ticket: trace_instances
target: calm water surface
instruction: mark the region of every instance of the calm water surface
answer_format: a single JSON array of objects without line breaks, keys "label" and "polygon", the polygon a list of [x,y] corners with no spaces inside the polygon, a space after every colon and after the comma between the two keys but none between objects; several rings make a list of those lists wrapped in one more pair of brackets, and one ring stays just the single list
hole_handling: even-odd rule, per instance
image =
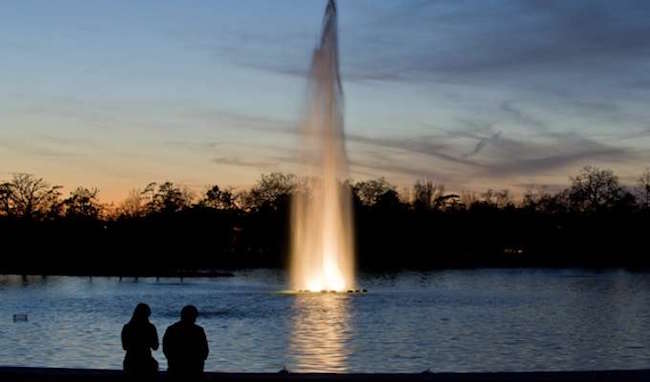
[{"label": "calm water surface", "polygon": [[[285,286],[285,273],[273,271],[238,272],[235,278],[178,280],[133,279],[56,277],[23,279],[13,276],[0,276],[0,365],[112,368],[121,368],[123,354],[120,344],[120,331],[138,301],[148,302],[153,310],[152,319],[161,336],[167,326],[176,320],[181,307],[188,302],[197,305],[202,313],[198,323],[206,328],[211,350],[205,369],[225,371],[277,371],[285,366],[291,371],[382,372],[457,371],[497,371],[650,368],[650,274],[619,271],[594,272],[575,270],[477,270],[361,276],[361,284],[371,292],[362,296],[334,295],[290,295],[279,293]],[[12,322],[14,313],[28,313],[28,322]],[[159,350],[155,355],[163,369],[167,365]]]}]

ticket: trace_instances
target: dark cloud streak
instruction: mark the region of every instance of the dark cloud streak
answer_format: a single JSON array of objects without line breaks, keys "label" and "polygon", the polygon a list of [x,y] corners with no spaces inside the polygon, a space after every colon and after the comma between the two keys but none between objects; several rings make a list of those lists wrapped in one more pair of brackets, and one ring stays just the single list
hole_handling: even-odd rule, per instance
[{"label": "dark cloud streak", "polygon": [[489,137],[484,138],[480,139],[472,151],[464,155],[465,159],[473,156],[477,154],[491,141],[498,140],[501,134],[501,133],[500,131],[496,133]]},{"label": "dark cloud streak", "polygon": [[265,169],[275,167],[275,163],[268,161],[259,161],[243,160],[236,157],[220,157],[212,159],[212,162],[216,164],[223,165],[239,167],[249,167],[261,169]]}]

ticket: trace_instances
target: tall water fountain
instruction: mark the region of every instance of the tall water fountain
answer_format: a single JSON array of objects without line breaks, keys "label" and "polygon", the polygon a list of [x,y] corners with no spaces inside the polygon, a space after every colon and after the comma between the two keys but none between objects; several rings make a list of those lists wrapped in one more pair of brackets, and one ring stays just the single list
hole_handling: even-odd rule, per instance
[{"label": "tall water fountain", "polygon": [[313,53],[309,82],[309,97],[306,115],[300,127],[302,139],[301,152],[308,176],[308,191],[296,193],[292,205],[292,246],[291,285],[294,290],[326,291],[341,291],[355,287],[353,229],[350,190],[342,184],[349,174],[343,134],[343,95],[339,70],[337,11],[335,0],[329,0],[325,12],[320,43]]}]

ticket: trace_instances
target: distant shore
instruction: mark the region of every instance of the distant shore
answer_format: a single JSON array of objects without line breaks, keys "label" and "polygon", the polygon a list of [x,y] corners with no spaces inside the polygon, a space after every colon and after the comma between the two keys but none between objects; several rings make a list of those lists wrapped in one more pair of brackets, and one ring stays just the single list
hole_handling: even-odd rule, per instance
[{"label": "distant shore", "polygon": [[[202,269],[190,270],[186,269],[174,270],[158,270],[104,271],[95,269],[75,270],[68,271],[64,270],[24,269],[6,269],[0,268],[0,276],[37,277],[54,277],[58,276],[81,277],[106,277],[129,278],[226,278],[235,277],[237,271],[247,271],[261,269],[274,269],[278,270],[283,268],[265,267],[246,267],[244,268],[222,269]],[[575,269],[601,271],[611,269],[616,269],[634,272],[650,272],[650,266],[636,266],[632,267],[618,266],[567,266],[500,264],[498,265],[483,265],[456,267],[398,268],[368,269],[361,271],[368,274],[376,273],[425,272],[430,272],[452,270],[502,269],[547,269],[552,270]]]},{"label": "distant shore", "polygon": [[[28,174],[18,174],[0,184],[0,200],[43,200],[40,204],[28,208],[19,203],[0,201],[1,273],[138,276],[220,276],[195,273],[187,270],[208,269],[224,270],[266,268],[284,269],[290,261],[293,246],[292,199],[303,192],[303,181],[290,174],[275,173],[262,176],[252,188],[235,193],[215,185],[204,194],[193,197],[172,183],[152,183],[122,206],[109,208],[97,201],[98,190],[79,188],[66,197],[42,179]],[[515,198],[509,191],[488,189],[483,193],[447,193],[442,186],[423,180],[403,194],[383,178],[345,183],[351,193],[355,263],[362,270],[385,272],[439,269],[573,267],[597,269],[616,267],[637,270],[650,267],[650,258],[647,254],[647,228],[650,221],[650,170],[643,176],[644,186],[634,190],[620,182],[613,171],[587,167],[571,178],[569,187],[552,193],[534,188],[520,198]],[[182,275],[174,270],[185,270]]]},{"label": "distant shore", "polygon": [[136,278],[140,277],[144,278],[148,277],[165,278],[194,278],[201,277],[210,278],[233,277],[236,275],[232,272],[219,270],[182,270],[160,271],[150,272],[146,271],[130,272],[116,272],[112,271],[104,272],[96,270],[82,271],[69,271],[71,272],[61,271],[49,272],[34,270],[6,270],[0,269],[0,275],[33,276],[43,276],[47,277],[54,276],[93,277],[115,277]]},{"label": "distant shore", "polygon": [[[242,382],[246,381],[255,382],[302,381],[315,382],[353,382],[368,381],[387,382],[397,381],[430,382],[531,382],[578,382],[582,381],[599,382],[611,381],[615,382],[650,381],[650,369],[645,370],[572,371],[534,372],[455,373],[414,373],[410,374],[366,373],[342,374],[320,373],[231,373],[209,372],[205,373],[204,381],[235,382]],[[51,382],[86,381],[97,381],[104,382],[124,380],[122,372],[118,370],[47,368],[15,367],[0,367],[0,380],[7,382],[38,382],[46,380]],[[165,372],[160,372],[159,381],[165,380]]]}]

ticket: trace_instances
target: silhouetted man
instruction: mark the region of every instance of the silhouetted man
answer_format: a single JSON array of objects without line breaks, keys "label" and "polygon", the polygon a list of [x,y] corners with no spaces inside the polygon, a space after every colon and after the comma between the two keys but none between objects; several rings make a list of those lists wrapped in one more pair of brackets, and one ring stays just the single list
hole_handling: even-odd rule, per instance
[{"label": "silhouetted man", "polygon": [[181,309],[181,320],[168,327],[163,337],[163,350],[168,362],[168,375],[172,380],[181,381],[197,381],[201,379],[203,372],[204,364],[209,352],[206,335],[202,327],[195,324],[196,319],[198,316],[198,311],[196,307],[189,305]]}]

